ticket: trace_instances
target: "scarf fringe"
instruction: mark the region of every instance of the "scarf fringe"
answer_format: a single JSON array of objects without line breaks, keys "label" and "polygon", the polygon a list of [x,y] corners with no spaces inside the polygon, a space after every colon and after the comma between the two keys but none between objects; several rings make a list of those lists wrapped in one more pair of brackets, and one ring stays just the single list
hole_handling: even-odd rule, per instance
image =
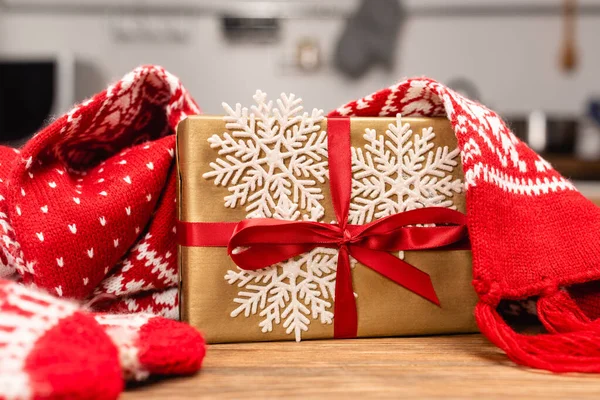
[{"label": "scarf fringe", "polygon": [[600,372],[600,324],[589,321],[567,294],[561,291],[551,295],[541,297],[538,304],[538,310],[540,319],[544,325],[552,333],[531,335],[520,334],[514,331],[499,314],[494,306],[480,301],[475,308],[476,319],[482,333],[492,342],[506,353],[508,357],[516,363],[530,367],[539,368],[555,372],[575,372],[596,373]]}]

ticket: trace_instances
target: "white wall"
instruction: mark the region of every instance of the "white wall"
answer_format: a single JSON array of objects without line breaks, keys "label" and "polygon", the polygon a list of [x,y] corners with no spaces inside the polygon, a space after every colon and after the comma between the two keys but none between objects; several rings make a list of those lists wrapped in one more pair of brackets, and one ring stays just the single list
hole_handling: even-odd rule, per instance
[{"label": "white wall", "polygon": [[406,76],[425,75],[444,81],[459,77],[467,77],[479,87],[484,102],[505,113],[520,113],[536,108],[558,113],[580,113],[590,95],[600,97],[600,15],[581,16],[578,21],[579,68],[573,75],[566,75],[560,71],[558,62],[561,42],[561,18],[557,15],[526,17],[411,17],[407,19],[399,40],[394,71],[374,70],[358,81],[346,80],[329,65],[314,74],[307,75],[281,65],[288,63],[297,40],[305,36],[317,38],[321,42],[326,59],[331,57],[332,49],[343,28],[343,19],[292,19],[283,21],[281,41],[275,44],[255,45],[232,45],[222,37],[219,21],[210,16],[170,17],[166,21],[159,17],[141,19],[142,23],[166,24],[179,27],[187,38],[182,42],[143,42],[122,43],[114,37],[115,26],[143,17],[121,17],[110,15],[78,13],[74,14],[0,10],[0,56],[60,52],[72,53],[78,61],[77,97],[89,96],[139,64],[146,63],[160,64],[179,76],[206,112],[219,113],[221,101],[249,103],[254,90],[259,88],[274,96],[282,91],[293,92],[303,97],[307,105],[332,109],[351,99],[364,95]]}]

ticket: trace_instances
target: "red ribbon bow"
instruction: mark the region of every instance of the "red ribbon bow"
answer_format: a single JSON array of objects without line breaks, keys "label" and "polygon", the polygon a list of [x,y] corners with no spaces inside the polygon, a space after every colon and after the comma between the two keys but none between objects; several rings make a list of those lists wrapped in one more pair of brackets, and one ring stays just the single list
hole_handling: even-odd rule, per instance
[{"label": "red ribbon bow", "polygon": [[[435,207],[419,209],[388,216],[364,225],[352,225],[347,223],[350,204],[351,184],[350,118],[328,118],[328,149],[330,188],[336,216],[337,224],[330,224],[308,221],[287,221],[265,218],[244,220],[238,223],[199,223],[179,222],[178,232],[180,244],[186,246],[227,246],[230,257],[241,268],[247,270],[258,270],[307,252],[317,247],[339,248],[337,266],[334,311],[334,338],[351,338],[357,335],[357,311],[353,291],[349,256],[400,285],[437,305],[440,304],[429,275],[388,252],[406,250],[443,249],[447,250],[468,249],[468,236],[465,214],[447,208]],[[416,227],[417,224],[437,224],[433,227]]]}]

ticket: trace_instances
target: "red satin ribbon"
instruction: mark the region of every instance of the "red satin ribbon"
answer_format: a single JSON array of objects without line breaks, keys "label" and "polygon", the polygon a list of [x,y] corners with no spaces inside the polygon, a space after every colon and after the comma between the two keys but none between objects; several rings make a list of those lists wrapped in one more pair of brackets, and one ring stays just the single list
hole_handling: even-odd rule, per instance
[{"label": "red satin ribbon", "polygon": [[[419,209],[388,216],[364,225],[352,225],[347,223],[350,204],[351,184],[350,118],[328,118],[328,148],[330,189],[338,224],[330,224],[308,221],[287,221],[272,219],[249,219],[236,223],[210,223],[178,222],[178,233],[179,243],[184,246],[227,246],[230,257],[241,268],[247,270],[258,270],[307,252],[317,247],[339,248],[338,255],[334,309],[334,337],[339,338],[351,338],[357,335],[357,312],[353,291],[349,256],[400,285],[437,305],[440,304],[429,275],[389,253],[393,251],[437,249],[444,250],[469,249],[466,217],[462,213],[446,208],[435,207]],[[416,227],[417,224],[437,224],[433,227]]]}]

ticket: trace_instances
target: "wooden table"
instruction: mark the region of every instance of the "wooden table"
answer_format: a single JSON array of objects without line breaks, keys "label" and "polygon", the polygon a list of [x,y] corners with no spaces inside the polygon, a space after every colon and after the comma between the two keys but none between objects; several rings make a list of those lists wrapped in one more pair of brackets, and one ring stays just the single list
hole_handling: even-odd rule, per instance
[{"label": "wooden table", "polygon": [[461,399],[528,398],[563,399],[600,398],[600,376],[581,374],[557,375],[542,371],[520,368],[507,361],[506,357],[479,334],[436,337],[310,341],[299,343],[280,342],[215,345],[210,347],[203,369],[197,376],[160,380],[148,385],[130,388],[122,399],[205,399],[220,398],[253,399],[290,397],[305,398],[383,398],[419,399],[428,398]]}]

